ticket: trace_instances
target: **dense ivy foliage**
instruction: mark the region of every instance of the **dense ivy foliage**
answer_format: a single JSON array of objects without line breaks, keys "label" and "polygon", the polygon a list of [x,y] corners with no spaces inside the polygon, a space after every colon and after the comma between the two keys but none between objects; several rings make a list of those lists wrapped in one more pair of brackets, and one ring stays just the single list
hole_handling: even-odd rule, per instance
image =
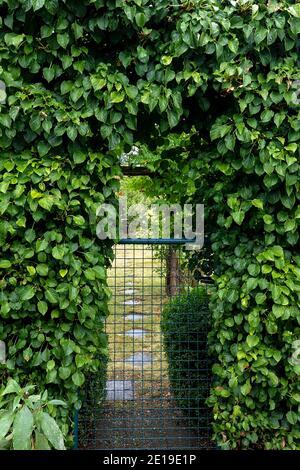
[{"label": "dense ivy foliage", "polygon": [[[215,437],[224,448],[244,448],[251,447],[300,449],[300,409],[299,362],[291,360],[300,335],[299,286],[300,277],[299,238],[299,152],[300,125],[298,102],[293,83],[299,76],[298,52],[300,25],[300,5],[287,2],[256,3],[252,2],[236,2],[222,11],[190,13],[185,16],[192,22],[198,17],[198,27],[193,22],[193,31],[199,27],[199,42],[194,47],[206,57],[203,67],[212,67],[203,94],[196,93],[201,108],[205,101],[207,110],[204,120],[199,108],[199,122],[194,118],[192,132],[175,134],[161,141],[155,151],[145,150],[142,160],[158,173],[157,185],[146,188],[150,193],[174,200],[204,202],[206,207],[206,231],[209,235],[214,258],[216,292],[211,305],[213,323],[210,338],[212,352],[218,353],[218,362],[213,369],[217,383],[211,392],[209,403],[213,407]],[[165,173],[169,166],[170,174]]]},{"label": "dense ivy foliage", "polygon": [[[98,246],[95,232],[96,210],[101,201],[113,199],[118,186],[116,159],[98,139],[93,137],[91,116],[96,108],[98,100],[94,97],[93,108],[84,98],[79,105],[75,84],[66,80],[75,74],[85,79],[78,64],[87,51],[83,44],[77,42],[79,34],[75,23],[75,13],[68,13],[64,3],[51,2],[1,2],[1,77],[6,85],[7,101],[1,107],[0,210],[1,214],[0,231],[1,256],[0,263],[0,336],[7,346],[7,364],[1,367],[1,381],[10,375],[24,383],[37,383],[40,392],[46,387],[53,397],[65,399],[70,409],[60,411],[72,418],[73,408],[80,406],[79,387],[83,386],[87,373],[99,371],[106,360],[106,337],[103,331],[103,322],[107,309],[106,304],[109,293],[106,283],[106,268],[112,255],[109,244]],[[67,51],[62,39],[70,29],[70,46]],[[62,94],[67,82],[72,89],[71,96]],[[49,39],[52,30],[56,31],[53,38]],[[68,419],[63,429],[67,433]]]},{"label": "dense ivy foliage", "polygon": [[196,288],[172,298],[163,309],[161,320],[161,327],[163,334],[163,342],[167,360],[171,391],[184,415],[188,417],[190,426],[206,428],[211,420],[207,418],[208,414],[205,403],[208,396],[211,372],[209,365],[207,346],[207,336],[209,329],[208,293],[205,288]]},{"label": "dense ivy foliage", "polygon": [[1,338],[7,342],[9,359],[1,374],[34,375],[34,383],[49,383],[68,403],[78,403],[76,388],[83,384],[85,373],[98,367],[95,352],[105,352],[105,337],[101,333],[101,315],[105,315],[107,293],[104,268],[111,254],[106,244],[97,244],[95,237],[95,208],[99,202],[113,200],[119,172],[116,156],[136,142],[150,144],[152,152],[164,145],[164,138],[171,130],[180,137],[185,130],[188,142],[176,152],[168,151],[154,167],[161,173],[163,185],[181,198],[186,188],[187,197],[206,204],[206,218],[218,271],[216,282],[218,289],[212,303],[213,320],[211,346],[219,357],[214,370],[218,385],[211,390],[210,402],[213,407],[215,438],[225,447],[300,448],[300,404],[299,365],[292,364],[293,341],[299,339],[299,287],[300,269],[298,224],[300,115],[292,82],[299,78],[298,52],[300,25],[300,4],[293,1],[231,0],[197,0],[170,2],[163,0],[77,0],[65,2],[61,0],[0,1],[1,21],[0,79],[6,84],[7,99],[0,112],[1,179],[0,184],[1,216]]}]

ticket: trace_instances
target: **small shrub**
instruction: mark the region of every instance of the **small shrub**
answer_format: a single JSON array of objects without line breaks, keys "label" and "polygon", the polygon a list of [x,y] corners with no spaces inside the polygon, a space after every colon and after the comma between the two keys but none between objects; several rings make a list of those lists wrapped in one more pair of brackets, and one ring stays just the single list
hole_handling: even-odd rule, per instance
[{"label": "small shrub", "polygon": [[28,385],[23,388],[13,379],[9,379],[6,386],[0,389],[0,450],[47,450],[52,449],[61,450],[65,450],[64,437],[54,418],[50,415],[51,409],[57,406],[66,406],[66,404],[60,400],[48,400],[48,394],[46,390],[43,394],[34,394],[35,385]]},{"label": "small shrub", "polygon": [[168,362],[171,391],[175,398],[178,405],[193,425],[198,426],[205,421],[207,412],[205,410],[205,401],[208,395],[209,385],[210,380],[209,376],[207,352],[207,337],[209,321],[208,300],[208,296],[205,288],[196,288],[186,293],[174,297],[163,309],[161,325],[162,327],[164,347]]}]

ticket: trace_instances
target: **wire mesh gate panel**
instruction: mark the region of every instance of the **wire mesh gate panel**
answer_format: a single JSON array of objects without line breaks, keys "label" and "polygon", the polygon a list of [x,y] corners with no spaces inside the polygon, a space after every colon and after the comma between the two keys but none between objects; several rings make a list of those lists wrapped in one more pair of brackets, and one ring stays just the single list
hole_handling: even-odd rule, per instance
[{"label": "wire mesh gate panel", "polygon": [[[203,449],[212,447],[209,437],[210,414],[205,404],[210,384],[210,367],[206,346],[208,309],[206,304],[200,313],[193,311],[193,293],[197,282],[186,267],[183,247],[170,241],[164,244],[122,243],[115,247],[115,260],[109,272],[108,283],[113,293],[110,305],[110,313],[106,321],[106,331],[109,342],[109,358],[104,399],[101,394],[101,384],[96,375],[89,384],[86,407],[89,411],[79,415],[79,447],[98,449]],[[162,315],[171,301],[176,321],[163,326]]]}]

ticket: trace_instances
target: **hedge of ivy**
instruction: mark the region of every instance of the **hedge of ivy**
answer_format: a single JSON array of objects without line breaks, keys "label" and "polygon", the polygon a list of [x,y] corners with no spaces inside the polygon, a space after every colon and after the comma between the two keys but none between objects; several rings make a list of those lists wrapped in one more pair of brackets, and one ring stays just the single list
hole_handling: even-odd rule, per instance
[{"label": "hedge of ivy", "polygon": [[100,202],[113,200],[119,172],[116,156],[136,142],[150,144],[153,150],[164,144],[164,138],[172,128],[178,136],[185,130],[191,143],[175,154],[170,148],[155,165],[174,198],[181,198],[184,187],[189,198],[206,203],[208,228],[212,231],[212,248],[218,269],[217,290],[212,306],[213,319],[211,345],[218,355],[218,362],[214,368],[218,383],[211,391],[215,437],[223,447],[300,448],[299,407],[300,403],[299,366],[292,363],[293,342],[299,339],[299,290],[300,270],[298,225],[299,217],[299,108],[292,83],[299,78],[298,56],[300,24],[300,4],[294,1],[234,0],[192,0],[179,2],[140,0],[77,0],[65,2],[61,0],[0,1],[1,21],[0,79],[6,84],[7,98],[0,112],[1,180],[1,338],[7,342],[9,354],[8,370],[2,368],[2,375],[13,370],[16,375],[36,374],[41,383],[48,382],[71,403],[77,403],[77,387],[82,384],[86,373],[97,366],[93,354],[105,345],[105,337],[95,332],[95,320],[106,313],[107,293],[104,268],[111,254],[105,245],[95,241],[95,206]]},{"label": "hedge of ivy", "polygon": [[204,428],[211,421],[207,419],[208,411],[206,405],[210,384],[211,373],[208,355],[207,337],[209,329],[209,323],[208,296],[205,288],[196,288],[186,293],[176,296],[170,300],[163,310],[161,318],[161,327],[163,334],[163,342],[168,364],[168,369],[171,391],[174,398],[184,414],[188,419],[191,426]]},{"label": "hedge of ivy", "polygon": [[[148,192],[175,201],[205,202],[206,233],[210,240],[216,284],[216,291],[211,303],[212,327],[210,342],[212,352],[217,353],[218,361],[213,368],[215,379],[209,402],[213,409],[215,440],[224,448],[300,449],[300,362],[292,360],[300,334],[299,288],[300,284],[299,231],[299,150],[300,127],[299,100],[295,87],[299,74],[298,54],[300,26],[300,4],[292,2],[264,2],[239,1],[235,2],[212,2],[201,10],[187,13],[177,27],[183,42],[190,44],[190,75],[198,51],[198,71],[202,94],[195,83],[188,85],[188,93],[196,97],[191,103],[198,102],[198,121],[193,113],[193,126],[188,132],[185,126],[144,151],[142,161],[158,173],[157,184],[147,188]],[[168,167],[171,177],[166,173]]]},{"label": "hedge of ivy", "polygon": [[[88,58],[80,24],[81,8],[51,1],[1,2],[1,78],[6,86],[7,100],[1,105],[0,124],[0,144],[1,148],[0,171],[0,250],[0,336],[7,346],[7,363],[1,367],[1,382],[11,375],[22,383],[35,383],[41,391],[46,387],[53,397],[63,399],[69,404],[63,429],[67,432],[75,407],[79,408],[82,401],[78,390],[84,386],[87,375],[100,370],[106,362],[107,342],[103,327],[109,293],[106,283],[106,269],[112,256],[111,242],[99,245],[96,236],[96,209],[101,202],[113,200],[118,186],[118,170],[116,158],[94,135],[94,113],[98,110],[96,97],[88,99],[88,91],[83,91],[82,82],[91,84],[89,77],[93,69],[93,57]],[[82,69],[86,57],[86,74]]]}]

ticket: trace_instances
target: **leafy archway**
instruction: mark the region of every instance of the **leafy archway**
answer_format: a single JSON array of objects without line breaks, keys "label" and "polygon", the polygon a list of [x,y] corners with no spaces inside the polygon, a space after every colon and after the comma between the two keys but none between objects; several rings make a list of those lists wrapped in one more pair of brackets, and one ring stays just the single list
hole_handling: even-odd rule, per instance
[{"label": "leafy archway", "polygon": [[83,386],[86,374],[98,368],[102,360],[96,353],[105,354],[106,342],[98,312],[106,313],[107,290],[104,269],[111,257],[110,243],[98,242],[95,236],[96,210],[99,203],[114,200],[120,174],[118,155],[136,142],[149,144],[155,151],[172,130],[176,134],[193,131],[185,151],[164,153],[156,167],[175,195],[180,193],[178,179],[187,186],[190,198],[205,203],[207,225],[211,227],[214,257],[218,264],[217,289],[212,305],[213,323],[211,346],[219,357],[214,369],[216,383],[211,392],[216,440],[226,447],[247,447],[257,445],[268,448],[299,448],[300,365],[292,362],[293,342],[299,338],[299,177],[299,113],[293,83],[298,77],[298,52],[300,25],[300,7],[292,1],[209,1],[195,0],[180,2],[137,0],[77,0],[66,2],[58,0],[1,1],[1,79],[5,83],[7,96],[1,88],[0,140],[1,150],[0,172],[1,306],[0,338],[7,343],[8,361],[1,369],[2,378],[12,374],[22,380],[31,380],[66,399],[70,406],[79,406],[78,387]]}]

